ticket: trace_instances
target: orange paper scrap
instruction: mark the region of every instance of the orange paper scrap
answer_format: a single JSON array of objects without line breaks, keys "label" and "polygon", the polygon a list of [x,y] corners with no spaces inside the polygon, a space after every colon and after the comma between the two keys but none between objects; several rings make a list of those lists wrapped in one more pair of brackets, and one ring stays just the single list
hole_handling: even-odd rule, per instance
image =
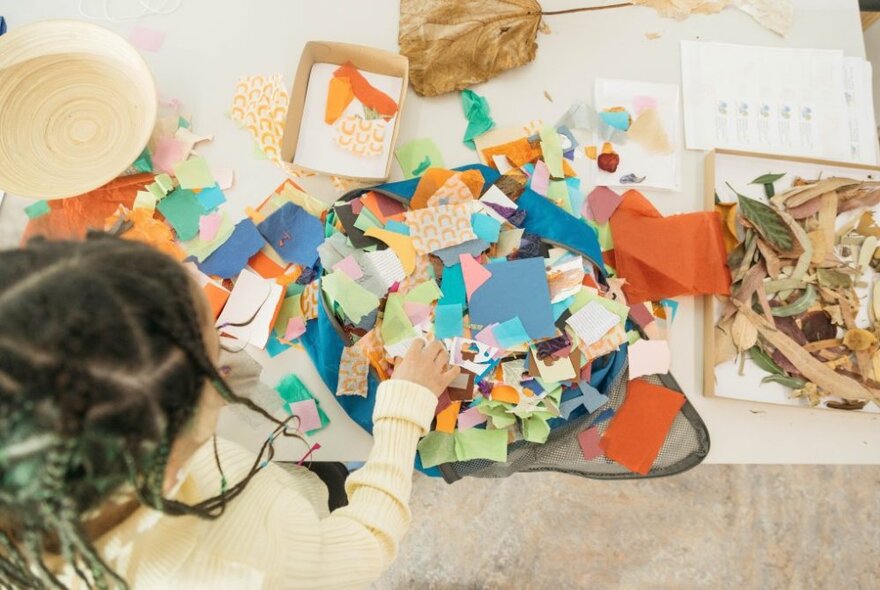
[{"label": "orange paper scrap", "polygon": [[459,412],[461,401],[454,401],[440,412],[436,416],[436,431],[452,434],[454,432],[457,419]]},{"label": "orange paper scrap", "polygon": [[614,266],[619,276],[626,279],[623,289],[630,304],[652,301],[684,295],[715,294],[727,296],[730,292],[730,275],[726,260],[726,254],[720,217],[716,212],[700,212],[663,217],[639,191],[629,190],[623,196],[623,200],[610,219],[610,225],[614,247]]},{"label": "orange paper scrap", "polygon": [[202,287],[215,319],[218,318],[230,295],[230,291],[214,283],[208,282]]},{"label": "orange paper scrap", "polygon": [[682,394],[637,378],[628,383],[626,396],[623,403],[613,418],[599,444],[607,457],[635,472],[644,475],[648,474],[660,450],[675,417],[686,400]]},{"label": "orange paper scrap", "polygon": [[354,94],[350,79],[346,77],[332,77],[329,82],[328,95],[325,111],[325,123],[332,124],[340,117],[353,99]]},{"label": "orange paper scrap", "polygon": [[361,73],[356,69],[350,61],[338,68],[334,73],[334,77],[343,77],[349,79],[355,97],[367,107],[375,111],[382,117],[387,120],[394,116],[398,109],[397,103],[388,95],[371,85]]}]

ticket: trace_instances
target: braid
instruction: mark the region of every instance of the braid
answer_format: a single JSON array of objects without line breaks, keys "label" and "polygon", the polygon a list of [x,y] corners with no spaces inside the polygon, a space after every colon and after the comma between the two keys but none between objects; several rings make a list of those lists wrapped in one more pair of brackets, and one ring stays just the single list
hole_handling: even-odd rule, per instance
[{"label": "braid", "polygon": [[[170,515],[191,515],[212,519],[222,515],[228,502],[240,494],[252,477],[274,457],[274,440],[279,436],[301,438],[290,428],[299,424],[295,416],[280,421],[253,402],[234,393],[209,357],[186,270],[168,257],[140,243],[92,235],[85,243],[32,241],[27,248],[0,253],[0,358],[0,588],[38,589],[64,587],[43,559],[50,539],[67,566],[89,589],[127,588],[126,583],[100,556],[81,524],[83,514],[103,506],[110,496],[129,485],[140,503]],[[192,506],[163,496],[165,477],[173,443],[192,420],[206,382],[211,384],[227,402],[241,403],[276,424],[245,478],[229,486],[215,444],[214,453],[221,479],[219,494]]]}]

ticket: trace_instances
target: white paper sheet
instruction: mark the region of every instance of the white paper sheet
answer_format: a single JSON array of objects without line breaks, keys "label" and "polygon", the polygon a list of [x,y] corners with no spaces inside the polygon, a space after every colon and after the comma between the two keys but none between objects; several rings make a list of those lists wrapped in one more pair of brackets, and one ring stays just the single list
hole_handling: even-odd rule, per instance
[{"label": "white paper sheet", "polygon": [[284,288],[273,280],[264,278],[247,270],[243,270],[240,274],[225,306],[216,324],[223,333],[245,343],[251,344],[259,348],[265,348],[272,326],[272,322],[277,305],[284,292]]},{"label": "white paper sheet", "polygon": [[596,342],[621,322],[620,316],[612,313],[595,301],[591,301],[565,321],[575,332],[582,341],[584,346],[589,346]]},{"label": "white paper sheet", "polygon": [[[388,160],[392,156],[391,143],[394,127],[398,121],[396,115],[388,122],[385,132],[383,154],[375,157],[361,157],[341,148],[335,143],[336,131],[334,125],[327,124],[324,119],[329,82],[338,66],[334,64],[318,63],[312,67],[301,123],[294,163],[311,169],[331,174],[370,178],[384,178]],[[401,78],[367,72],[361,70],[361,74],[375,87],[388,95],[395,101],[399,100],[402,84]],[[341,117],[356,114],[364,115],[363,104],[355,98],[349,105]]]},{"label": "white paper sheet", "polygon": [[[677,85],[606,79],[597,79],[595,83],[595,107],[599,112],[612,107],[624,107],[631,115],[634,121],[637,117],[634,99],[641,97],[652,97],[656,102],[656,107],[673,148],[671,154],[661,155],[649,153],[635,142],[630,140],[625,143],[613,143],[615,151],[620,155],[620,164],[615,172],[611,173],[598,169],[596,183],[603,186],[624,186],[632,188],[647,187],[671,190],[680,190],[681,158],[681,145],[679,129],[679,89]],[[646,178],[641,184],[622,184],[619,179],[628,174]],[[597,134],[592,143],[601,148],[603,141]]]},{"label": "white paper sheet", "polygon": [[[865,149],[865,137],[876,135],[872,117],[862,116],[865,101],[870,103],[870,83],[865,87],[866,69],[853,63],[847,66],[842,51],[826,50],[775,48],[683,41],[681,46],[686,145],[690,149],[710,149],[714,147],[845,161],[854,160],[852,145],[856,136],[858,162],[876,164],[876,150]],[[847,107],[846,71],[849,71],[853,107]]]}]

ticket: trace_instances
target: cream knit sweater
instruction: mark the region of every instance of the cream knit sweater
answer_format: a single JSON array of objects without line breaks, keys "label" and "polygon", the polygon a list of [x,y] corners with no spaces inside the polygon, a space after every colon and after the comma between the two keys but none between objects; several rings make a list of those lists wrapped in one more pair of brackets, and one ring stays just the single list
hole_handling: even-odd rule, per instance
[{"label": "cream knit sweater", "polygon": [[[380,385],[374,412],[374,445],[365,466],[352,474],[345,483],[350,505],[328,513],[326,486],[305,468],[286,469],[272,464],[255,475],[242,494],[230,502],[224,514],[212,522],[191,516],[173,517],[142,507],[95,543],[108,562],[136,590],[196,589],[361,588],[378,578],[396,556],[397,547],[410,522],[409,502],[415,449],[419,438],[427,432],[436,406],[436,397],[426,388],[409,382],[390,380]],[[199,449],[182,470],[175,498],[192,504],[220,493],[220,478],[210,441]],[[229,441],[218,440],[219,457],[230,485],[246,475],[254,460],[254,454]],[[66,580],[76,588],[75,579]]]}]

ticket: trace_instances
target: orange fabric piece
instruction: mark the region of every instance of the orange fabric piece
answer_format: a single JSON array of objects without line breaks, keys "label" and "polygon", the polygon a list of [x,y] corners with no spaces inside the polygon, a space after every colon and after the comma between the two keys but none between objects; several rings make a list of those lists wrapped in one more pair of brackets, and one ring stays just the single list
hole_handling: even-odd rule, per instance
[{"label": "orange fabric piece", "polygon": [[332,124],[336,122],[354,98],[354,93],[350,78],[333,76],[330,80],[328,90],[328,95],[325,110],[325,123]]},{"label": "orange fabric piece", "polygon": [[355,97],[367,107],[375,111],[380,115],[387,120],[394,116],[398,109],[397,103],[389,96],[376,88],[369,83],[351,62],[347,62],[338,68],[334,73],[334,77],[344,77],[349,79]]},{"label": "orange fabric piece", "polygon": [[533,146],[526,137],[521,139],[487,148],[482,151],[484,158],[490,165],[494,167],[493,156],[500,155],[505,155],[513,166],[518,168],[543,156],[543,152],[539,144]]},{"label": "orange fabric piece", "polygon": [[207,283],[202,287],[215,319],[218,318],[230,295],[230,292],[212,283]]},{"label": "orange fabric piece", "polygon": [[278,277],[284,274],[285,268],[279,265],[268,257],[264,252],[260,251],[248,260],[248,264],[255,272],[264,278],[273,279]]},{"label": "orange fabric piece", "polygon": [[520,396],[516,389],[506,384],[495,384],[491,391],[491,397],[492,401],[500,401],[514,404],[518,404],[520,400]]},{"label": "orange fabric piece", "polygon": [[633,189],[623,194],[623,200],[609,221],[614,245],[614,259],[617,275],[627,280],[622,289],[630,304],[652,301],[684,295],[712,294],[730,295],[730,274],[727,264],[720,217],[716,212],[699,212],[663,217],[643,195]]},{"label": "orange fabric piece", "polygon": [[137,192],[153,181],[155,175],[148,173],[117,178],[97,189],[75,197],[48,201],[50,212],[28,222],[22,237],[22,243],[36,236],[59,240],[83,240],[89,230],[103,230],[106,219],[115,213],[120,204],[130,209],[133,205]]},{"label": "orange fabric piece", "polygon": [[650,470],[660,450],[675,417],[685,401],[685,397],[680,393],[652,384],[637,378],[628,383],[626,396],[623,403],[611,421],[599,444],[606,456],[634,472],[646,475]]},{"label": "orange fabric piece", "polygon": [[436,415],[436,425],[435,430],[438,432],[442,432],[452,434],[454,431],[461,404],[461,401],[453,401],[453,402]]}]

